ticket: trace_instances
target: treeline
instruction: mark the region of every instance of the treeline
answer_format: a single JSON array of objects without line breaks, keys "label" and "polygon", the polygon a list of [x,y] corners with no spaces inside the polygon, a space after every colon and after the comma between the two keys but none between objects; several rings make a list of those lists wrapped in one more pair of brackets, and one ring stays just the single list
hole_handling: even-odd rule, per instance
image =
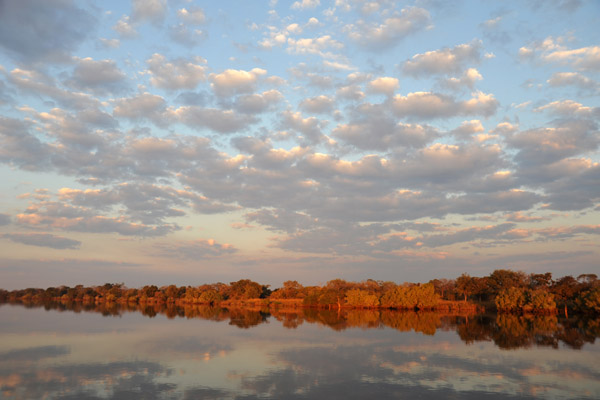
[{"label": "treeline", "polygon": [[85,303],[178,304],[241,305],[246,304],[285,305],[332,309],[350,308],[424,310],[475,310],[478,304],[501,312],[553,314],[560,308],[567,316],[569,311],[592,313],[600,313],[600,282],[595,274],[584,274],[577,277],[567,276],[554,280],[551,273],[528,275],[522,272],[500,269],[484,277],[474,277],[464,274],[454,280],[436,279],[424,284],[409,283],[397,284],[393,282],[369,280],[358,282],[351,282],[340,279],[331,280],[322,286],[304,286],[295,281],[286,281],[281,288],[271,290],[268,286],[246,279],[227,284],[219,283],[196,286],[180,286],[172,285],[160,287],[149,285],[142,288],[128,288],[123,284],[107,283],[101,286],[86,287],[80,284],[74,287],[63,286],[44,289],[31,288],[12,291],[0,290],[0,301],[38,302],[45,301],[81,302]]}]

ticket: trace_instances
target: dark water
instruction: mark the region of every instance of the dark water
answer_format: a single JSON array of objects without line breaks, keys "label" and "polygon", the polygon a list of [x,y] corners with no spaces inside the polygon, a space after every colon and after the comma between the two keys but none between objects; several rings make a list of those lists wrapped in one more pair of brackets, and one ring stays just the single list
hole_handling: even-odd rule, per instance
[{"label": "dark water", "polygon": [[492,399],[531,398],[554,399],[600,399],[600,321],[574,318],[501,316],[445,316],[432,313],[415,313],[356,311],[348,312],[304,310],[293,312],[269,312],[199,308],[147,308],[142,312],[114,307],[91,311],[66,309],[62,306],[28,308],[4,304],[0,309],[0,399],[253,399],[264,398],[287,399]]}]

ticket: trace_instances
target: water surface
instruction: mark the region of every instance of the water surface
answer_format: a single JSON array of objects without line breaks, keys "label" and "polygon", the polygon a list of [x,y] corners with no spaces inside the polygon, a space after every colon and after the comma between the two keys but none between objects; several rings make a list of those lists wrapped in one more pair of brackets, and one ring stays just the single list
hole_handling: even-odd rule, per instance
[{"label": "water surface", "polygon": [[422,398],[501,399],[524,398],[560,399],[600,399],[600,354],[598,321],[573,319],[566,321],[553,317],[485,316],[443,316],[438,314],[365,311],[348,312],[305,310],[282,312],[196,308],[128,311],[114,307],[100,312],[74,311],[65,309],[3,305],[0,309],[0,398],[5,399],[302,399]]}]

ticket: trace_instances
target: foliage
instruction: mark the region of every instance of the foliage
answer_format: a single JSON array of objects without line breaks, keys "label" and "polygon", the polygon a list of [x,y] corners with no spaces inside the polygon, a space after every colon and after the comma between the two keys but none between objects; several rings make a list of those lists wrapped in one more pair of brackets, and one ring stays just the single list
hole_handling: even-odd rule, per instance
[{"label": "foliage", "polygon": [[384,293],[381,299],[381,305],[384,307],[406,309],[422,309],[433,308],[439,301],[439,295],[435,294],[435,289],[433,285],[428,283],[423,285],[402,286],[398,286]]},{"label": "foliage", "polygon": [[555,312],[556,306],[553,295],[545,289],[534,289],[510,287],[501,291],[495,299],[496,306],[499,311],[508,312],[525,312],[542,313]]},{"label": "foliage", "polygon": [[380,302],[378,296],[370,293],[366,290],[358,289],[350,289],[346,294],[346,304],[353,307],[363,308],[370,308],[379,306]]},{"label": "foliage", "polygon": [[271,291],[268,286],[246,279],[226,284],[222,282],[197,286],[183,286],[171,285],[160,287],[148,285],[138,289],[128,288],[122,283],[108,283],[98,286],[85,287],[84,285],[51,287],[46,289],[32,288],[10,291],[0,290],[0,301],[17,301],[27,304],[44,301],[81,302],[86,304],[103,303],[162,304],[214,304],[226,301],[243,301],[256,299],[279,304],[284,300],[297,300],[292,304],[329,309],[363,308],[428,309],[439,308],[460,310],[458,299],[464,300],[465,308],[476,308],[475,300],[491,307],[495,303],[497,310],[524,313],[554,313],[558,305],[566,316],[568,310],[584,313],[600,313],[600,282],[595,274],[583,274],[575,278],[569,275],[553,281],[551,272],[527,275],[523,272],[499,269],[484,277],[472,277],[464,273],[456,279],[435,279],[426,284],[416,284],[406,283],[402,285],[369,279],[361,282],[351,282],[341,279],[334,279],[321,286],[304,286],[294,280],[285,281],[282,287]]}]

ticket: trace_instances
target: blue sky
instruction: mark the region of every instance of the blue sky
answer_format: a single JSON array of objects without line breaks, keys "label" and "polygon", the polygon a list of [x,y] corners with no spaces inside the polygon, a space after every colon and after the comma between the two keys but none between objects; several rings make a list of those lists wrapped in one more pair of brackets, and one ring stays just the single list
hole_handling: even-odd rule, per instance
[{"label": "blue sky", "polygon": [[25,1],[0,3],[0,278],[4,288],[122,282],[132,287],[148,284],[193,284],[249,278],[276,286],[289,279],[315,285],[334,278],[418,281],[469,274],[483,277],[498,267],[563,275],[597,272],[600,186],[599,143],[600,48],[597,28],[600,6],[597,1],[411,1],[194,2],[185,0],[111,1]]}]

